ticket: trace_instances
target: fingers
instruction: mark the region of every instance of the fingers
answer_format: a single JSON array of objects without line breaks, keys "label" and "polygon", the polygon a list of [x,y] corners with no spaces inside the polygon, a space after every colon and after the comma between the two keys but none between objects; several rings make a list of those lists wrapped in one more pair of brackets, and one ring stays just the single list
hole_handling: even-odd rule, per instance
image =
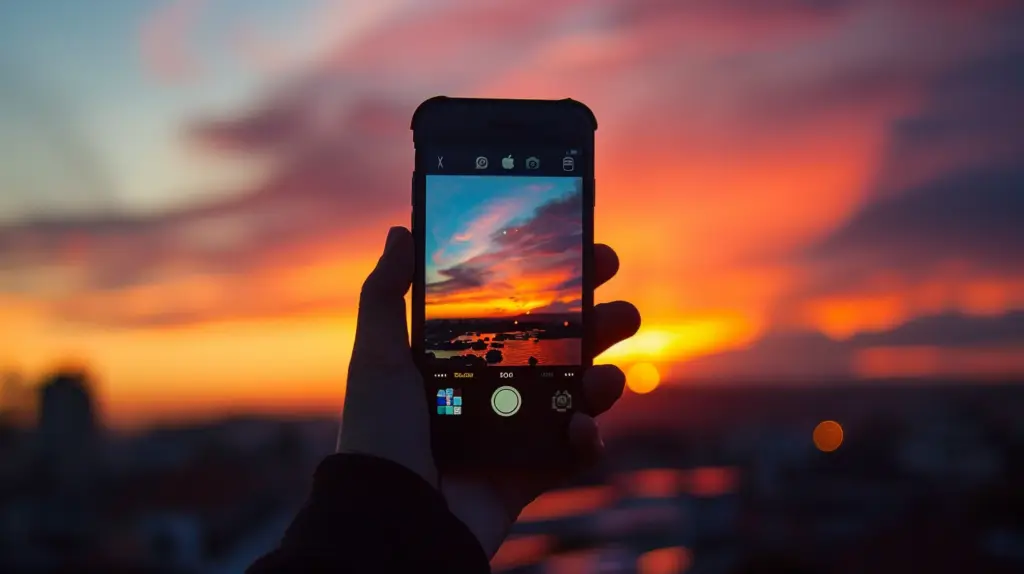
[{"label": "fingers", "polygon": [[584,412],[578,410],[571,418],[569,428],[570,443],[576,456],[577,463],[585,467],[596,463],[604,452],[604,444],[601,438],[595,417],[611,408],[622,395],[625,383],[625,376],[619,368],[613,365],[596,365],[587,370],[583,378]]},{"label": "fingers", "polygon": [[[615,344],[634,335],[640,327],[641,319],[638,311],[632,304],[620,301],[596,305],[594,309],[596,338],[595,345],[595,354],[600,354]],[[608,410],[621,397],[625,383],[625,376],[619,368],[613,365],[598,365],[589,369],[584,376],[584,397],[588,412],[591,416],[596,416]],[[618,270],[619,262],[617,255],[612,248],[603,244],[596,244],[594,253],[596,284],[599,286],[612,278]]]},{"label": "fingers", "polygon": [[403,227],[391,227],[386,238],[384,250],[375,268],[363,284],[360,303],[366,302],[373,303],[384,299],[392,301],[396,298],[402,298],[410,287],[414,271],[414,252],[413,239],[410,231]]},{"label": "fingers", "polygon": [[589,466],[597,462],[604,452],[604,444],[601,438],[596,420],[590,416],[577,412],[571,417],[569,429],[570,444],[575,454],[576,463],[583,467]]},{"label": "fingers", "polygon": [[595,270],[594,272],[596,287],[598,287],[605,283],[615,276],[619,268],[619,260],[614,250],[610,247],[604,244],[594,244],[594,258]]},{"label": "fingers", "polygon": [[616,365],[596,365],[589,368],[584,375],[582,383],[584,409],[587,414],[595,417],[609,410],[622,395],[626,380],[624,373]]},{"label": "fingers", "polygon": [[364,282],[360,296],[355,342],[352,359],[352,365],[379,364],[389,364],[409,355],[408,336],[404,296],[410,287],[414,271],[414,248],[412,234],[405,227],[392,227],[388,234],[384,251],[375,268]]},{"label": "fingers", "polygon": [[622,301],[616,301],[597,305],[593,309],[594,319],[594,330],[595,338],[594,347],[595,357],[615,344],[632,336],[639,330],[641,322],[640,314],[632,304]]}]

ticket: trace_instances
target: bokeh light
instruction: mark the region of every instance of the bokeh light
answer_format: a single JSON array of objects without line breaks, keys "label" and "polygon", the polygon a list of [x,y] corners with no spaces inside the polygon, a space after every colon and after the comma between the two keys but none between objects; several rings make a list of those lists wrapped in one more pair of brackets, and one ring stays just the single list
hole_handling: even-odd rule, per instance
[{"label": "bokeh light", "polygon": [[823,452],[832,452],[838,449],[843,442],[844,434],[842,427],[837,421],[827,420],[818,424],[813,431],[813,440],[816,447]]},{"label": "bokeh light", "polygon": [[551,535],[528,535],[508,538],[502,545],[496,555],[492,558],[491,565],[496,571],[521,567],[537,563],[550,553],[556,542]]},{"label": "bokeh light", "polygon": [[689,549],[682,547],[668,547],[649,551],[639,557],[637,564],[637,573],[642,574],[680,574],[687,571],[692,563],[692,555]]},{"label": "bokeh light", "polygon": [[660,374],[657,368],[651,363],[637,363],[631,367],[627,373],[626,381],[629,389],[635,393],[640,394],[646,394],[656,389],[660,383]]}]

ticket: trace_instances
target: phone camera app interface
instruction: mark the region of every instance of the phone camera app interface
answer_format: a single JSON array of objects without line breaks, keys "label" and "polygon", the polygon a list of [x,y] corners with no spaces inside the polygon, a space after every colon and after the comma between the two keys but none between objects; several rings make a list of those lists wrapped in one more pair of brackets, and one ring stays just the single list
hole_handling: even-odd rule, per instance
[{"label": "phone camera app interface", "polygon": [[[488,175],[427,175],[425,199],[425,347],[427,362],[439,370],[459,371],[469,369],[507,373],[510,368],[574,367],[580,365],[582,348],[583,240],[583,202],[582,179],[575,177]],[[556,398],[555,408],[567,408],[568,397]]]}]

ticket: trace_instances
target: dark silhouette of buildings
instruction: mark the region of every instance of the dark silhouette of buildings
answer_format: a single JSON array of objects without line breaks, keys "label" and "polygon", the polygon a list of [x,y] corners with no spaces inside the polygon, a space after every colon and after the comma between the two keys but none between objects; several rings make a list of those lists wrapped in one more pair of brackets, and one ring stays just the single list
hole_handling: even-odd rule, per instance
[{"label": "dark silhouette of buildings", "polygon": [[39,467],[43,479],[62,490],[80,485],[96,470],[99,454],[98,450],[99,428],[92,390],[92,383],[86,373],[79,371],[62,371],[51,376],[40,388],[38,427],[38,443]]}]

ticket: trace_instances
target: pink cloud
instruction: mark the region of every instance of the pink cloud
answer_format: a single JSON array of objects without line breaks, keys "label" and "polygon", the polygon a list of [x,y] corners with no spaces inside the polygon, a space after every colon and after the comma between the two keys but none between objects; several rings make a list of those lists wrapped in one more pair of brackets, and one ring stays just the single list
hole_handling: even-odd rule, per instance
[{"label": "pink cloud", "polygon": [[198,63],[193,57],[189,43],[191,33],[208,4],[207,0],[168,0],[142,25],[140,36],[142,59],[148,70],[157,78],[165,82],[177,83],[195,79],[201,71]]}]

